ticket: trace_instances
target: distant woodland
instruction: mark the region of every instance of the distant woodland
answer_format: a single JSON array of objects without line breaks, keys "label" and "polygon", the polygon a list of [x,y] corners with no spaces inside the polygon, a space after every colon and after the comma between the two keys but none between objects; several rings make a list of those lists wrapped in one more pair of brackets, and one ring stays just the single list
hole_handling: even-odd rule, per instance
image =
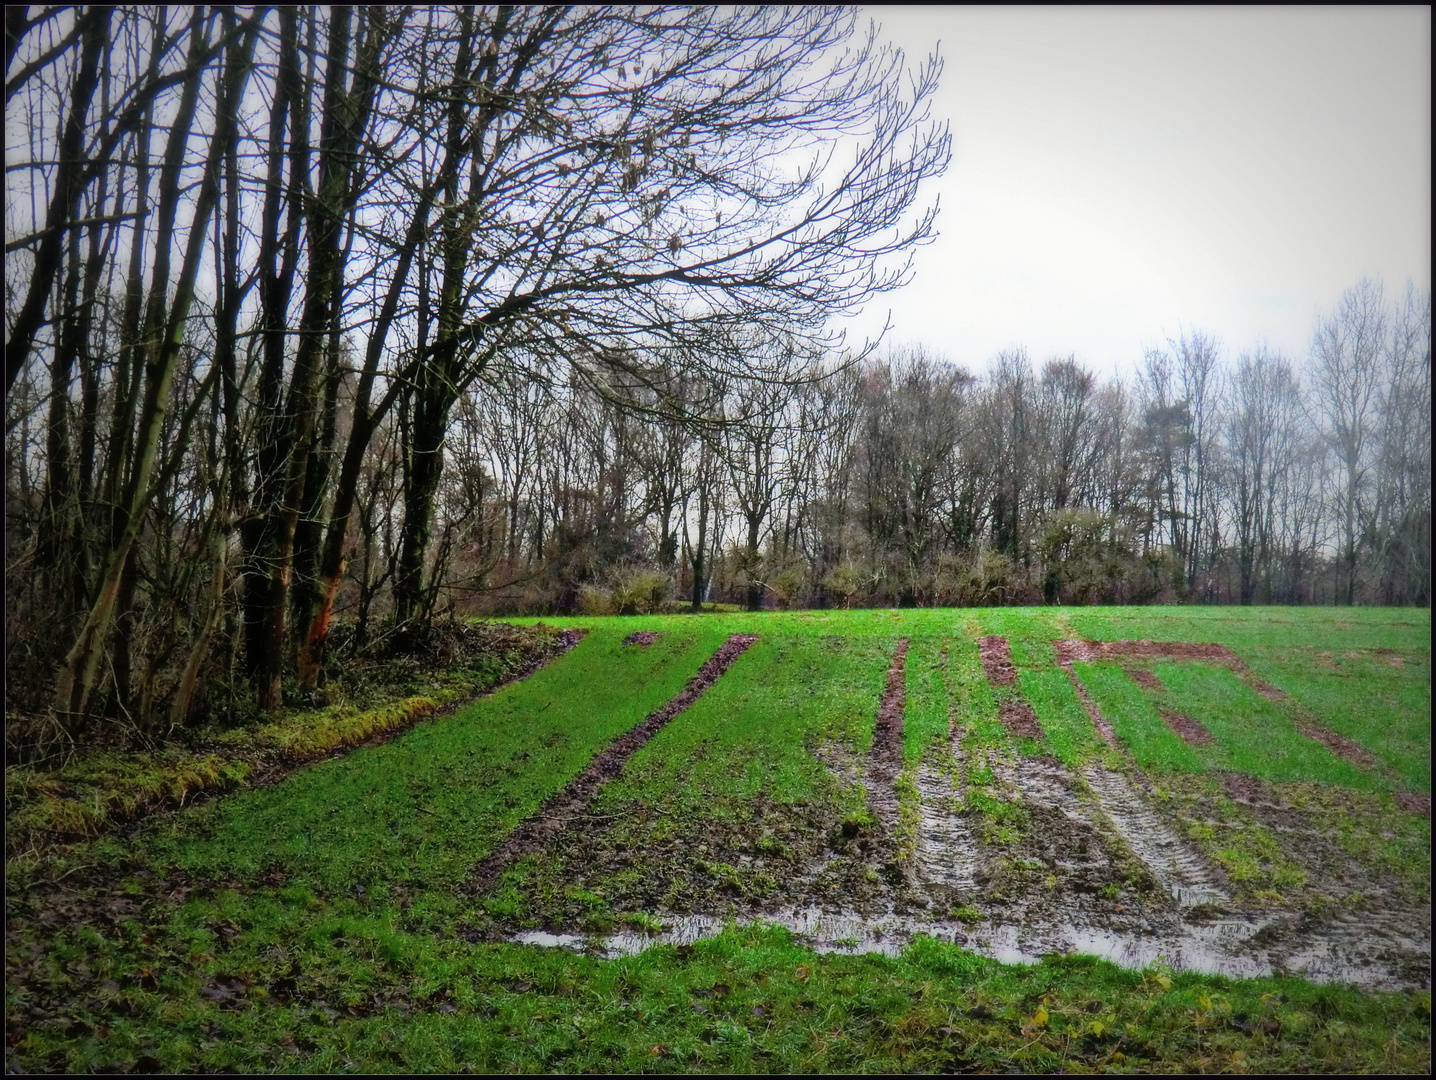
[{"label": "distant woodland", "polygon": [[1193,602],[1430,604],[1430,295],[1360,280],[1318,321],[1308,356],[1235,351],[1196,331],[1147,353],[1131,381],[1103,381],[1075,360],[1003,352],[981,378],[922,348],[851,347],[834,320],[899,287],[928,289],[940,304],[942,282],[912,282],[908,258],[937,228],[920,186],[949,167],[950,135],[925,112],[942,63],[909,63],[843,8],[68,8],[6,7],[6,706],[80,739],[106,718],[161,731],[242,706],[263,711],[310,695],[349,654],[422,642],[426,627],[449,615],[649,611],[722,603],[758,607]]}]

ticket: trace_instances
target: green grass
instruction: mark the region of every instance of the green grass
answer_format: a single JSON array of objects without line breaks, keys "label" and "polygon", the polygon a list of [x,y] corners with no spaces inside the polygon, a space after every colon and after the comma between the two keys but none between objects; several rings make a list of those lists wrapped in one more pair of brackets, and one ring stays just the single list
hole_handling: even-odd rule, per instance
[{"label": "green grass", "polygon": [[911,638],[906,658],[905,680],[906,700],[904,719],[904,761],[909,764],[917,762],[937,744],[946,744],[949,738],[949,695],[943,668],[947,653],[956,644],[939,637]]},{"label": "green grass", "polygon": [[362,749],[342,759],[298,772],[281,786],[245,792],[165,822],[153,843],[154,856],[197,876],[252,879],[275,869],[331,894],[361,883],[427,888],[461,882],[472,864],[613,739],[678,692],[724,636],[694,621],[686,634],[669,634],[647,649],[622,645],[622,629],[594,630],[564,658],[528,679],[384,745]]},{"label": "green grass", "polygon": [[[1233,609],[1012,609],[992,612],[867,611],[564,620],[592,631],[574,650],[527,680],[386,743],[305,768],[272,787],[240,793],[144,824],[130,836],[93,839],[7,875],[7,1066],[20,1071],[298,1071],[811,1072],[944,1070],[1428,1072],[1430,1062],[1429,993],[1369,993],[1281,978],[1247,980],[1122,970],[1098,960],[1054,956],[1035,966],[1009,966],[921,937],[898,957],[818,955],[775,927],[736,928],[690,947],[659,946],[620,961],[484,940],[505,919],[589,911],[596,927],[642,921],[671,884],[697,904],[728,896],[745,902],[782,889],[781,869],[836,823],[870,828],[862,789],[841,784],[813,755],[824,744],[866,754],[892,648],[909,636],[904,754],[910,776],[924,756],[942,753],[949,714],[961,734],[977,828],[990,845],[1021,831],[1022,806],[1006,801],[982,758],[1015,752],[977,658],[981,632],[1010,637],[1020,682],[1049,735],[1027,749],[1077,764],[1101,747],[1065,676],[1051,664],[1051,640],[1078,634],[1103,640],[1142,637],[1225,643],[1330,725],[1391,761],[1415,787],[1416,761],[1429,761],[1429,615],[1424,612],[1317,612],[1309,644],[1297,613]],[[1233,823],[1205,839],[1246,893],[1308,895],[1300,866],[1223,791],[1210,770],[1225,761],[1268,779],[1294,807],[1337,823],[1342,850],[1429,899],[1429,820],[1396,812],[1381,783],[1296,733],[1287,714],[1220,669],[1182,663],[1158,667],[1172,699],[1214,733],[1228,758],[1187,747],[1166,729],[1146,696],[1113,664],[1078,671],[1160,793],[1203,801],[1196,816]],[[731,632],[763,635],[713,688],[641,749],[566,837],[563,864],[517,863],[496,895],[471,895],[471,866],[608,742],[669,698]],[[1404,667],[1353,662],[1302,683],[1299,648],[1403,649]],[[665,634],[647,650],[620,644],[636,628]],[[1370,697],[1372,713],[1348,722],[1335,715]],[[595,857],[630,845],[616,873]]]},{"label": "green grass", "polygon": [[1130,749],[1137,764],[1141,769],[1192,773],[1201,772],[1221,751],[1203,757],[1169,728],[1146,693],[1115,663],[1078,663],[1073,664],[1076,673],[1119,739]]},{"label": "green grass", "polygon": [[[900,957],[816,955],[779,928],[734,929],[685,949],[660,945],[634,958],[606,961],[555,950],[434,940],[361,919],[328,918],[287,942],[267,942],[268,954],[231,955],[223,973],[198,980],[162,972],[103,994],[111,1008],[99,1023],[81,1006],[59,1026],[28,1029],[18,1047],[22,1060],[52,1070],[140,1068],[170,1071],[657,1072],[874,1072],[1020,1069],[1024,1071],[1424,1071],[1429,1058],[1429,994],[1368,994],[1289,979],[1240,980],[1124,971],[1100,960],[1055,956],[1035,966],[1005,966],[930,939],[917,939]],[[67,950],[56,959],[104,969],[110,957]]]},{"label": "green grass", "polygon": [[[675,909],[718,910],[733,896],[758,901],[779,890],[800,860],[798,846],[822,845],[826,832],[848,819],[870,829],[872,821],[862,786],[842,784],[815,753],[830,744],[860,757],[868,752],[893,643],[872,637],[851,639],[767,634],[740,656],[722,679],[634,754],[621,774],[605,785],[591,807],[592,823],[557,837],[543,854],[518,861],[501,882],[490,910],[498,916],[525,923],[578,921],[590,927],[604,927],[627,912],[656,905]],[[739,862],[758,861],[740,872]]]},{"label": "green grass", "polygon": [[[1323,745],[1297,731],[1284,711],[1242,682],[1235,674],[1223,668],[1187,663],[1157,663],[1154,670],[1180,708],[1209,730],[1221,747],[1212,756],[1241,771],[1275,781],[1310,780],[1360,789],[1384,786],[1380,778],[1345,761]],[[1205,756],[1208,747],[1197,747],[1198,756]]]},{"label": "green grass", "polygon": [[967,633],[953,639],[949,644],[947,672],[953,709],[953,717],[965,752],[972,753],[984,747],[1003,749],[1011,745],[1010,737],[998,717],[997,698],[982,669],[978,641],[978,625],[973,621],[968,624]]},{"label": "green grass", "polygon": [[774,635],[760,639],[735,662],[729,672],[634,755],[623,775],[604,787],[600,801],[610,807],[627,800],[684,802],[710,806],[713,800],[745,800],[762,793],[779,802],[796,803],[810,798],[829,781],[827,770],[811,752],[825,742],[836,742],[861,755],[870,749],[877,706],[892,651],[882,642]]},{"label": "green grass", "polygon": [[1349,658],[1345,651],[1303,647],[1281,650],[1257,647],[1250,651],[1249,662],[1256,674],[1286,691],[1325,726],[1362,744],[1401,779],[1404,789],[1425,792],[1431,791],[1431,668],[1428,642],[1424,653],[1411,649],[1393,654],[1403,662],[1399,668],[1389,661],[1393,658],[1366,651]]},{"label": "green grass", "polygon": [[1095,607],[1063,609],[1068,622],[1080,636],[1096,640],[1148,639],[1160,641],[1211,642],[1226,645],[1246,657],[1248,647],[1305,647],[1341,650],[1384,647],[1430,655],[1431,621],[1429,609],[1294,607]]}]

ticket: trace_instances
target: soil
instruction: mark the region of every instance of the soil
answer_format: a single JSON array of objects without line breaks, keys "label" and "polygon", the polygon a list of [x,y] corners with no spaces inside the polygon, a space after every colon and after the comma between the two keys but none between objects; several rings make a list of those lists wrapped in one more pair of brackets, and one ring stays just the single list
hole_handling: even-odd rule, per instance
[{"label": "soil", "polygon": [[689,681],[681,692],[599,753],[587,768],[547,801],[538,812],[516,828],[505,841],[480,863],[475,872],[475,888],[486,892],[515,858],[538,849],[573,816],[581,813],[604,783],[619,773],[628,759],[671,720],[698,699],[758,637],[754,635],[735,634],[730,636]]},{"label": "soil", "polygon": [[1399,792],[1393,795],[1397,803],[1405,810],[1412,813],[1420,814],[1429,818],[1431,814],[1431,793]]},{"label": "soil", "polygon": [[884,818],[889,828],[897,827],[898,805],[894,785],[903,768],[903,723],[905,707],[905,656],[910,642],[906,637],[899,642],[888,671],[886,685],[878,708],[868,766],[870,799],[874,812]]},{"label": "soil", "polygon": [[980,640],[979,648],[982,665],[989,683],[995,686],[1009,686],[1015,684],[1018,675],[1012,662],[1008,640],[1004,637],[996,635],[987,635]]},{"label": "soil", "polygon": [[1238,674],[1246,674],[1246,681],[1263,697],[1272,701],[1282,701],[1288,698],[1287,693],[1244,670],[1239,670]]},{"label": "soil", "polygon": [[638,631],[629,635],[623,642],[624,645],[637,645],[646,648],[658,640],[662,635],[661,633],[652,631]]},{"label": "soil", "polygon": [[1031,705],[1020,698],[1007,698],[1000,703],[999,716],[1004,725],[1015,735],[1037,739],[1043,738],[1045,733]]},{"label": "soil", "polygon": [[1244,662],[1226,646],[1208,643],[1158,642],[1144,639],[1103,642],[1088,640],[1067,640],[1054,642],[1059,663],[1111,661],[1129,657],[1141,659],[1175,659],[1204,660],[1246,670]]},{"label": "soil", "polygon": [[1374,755],[1354,741],[1319,725],[1304,716],[1295,726],[1304,735],[1325,745],[1338,756],[1363,769],[1376,769],[1378,762]]},{"label": "soil", "polygon": [[1167,689],[1156,674],[1149,669],[1128,665],[1124,665],[1125,672],[1137,685],[1147,690],[1159,692],[1163,692]]},{"label": "soil", "polygon": [[1170,729],[1187,743],[1196,746],[1213,744],[1214,739],[1210,732],[1193,718],[1183,713],[1158,707],[1159,714]]}]

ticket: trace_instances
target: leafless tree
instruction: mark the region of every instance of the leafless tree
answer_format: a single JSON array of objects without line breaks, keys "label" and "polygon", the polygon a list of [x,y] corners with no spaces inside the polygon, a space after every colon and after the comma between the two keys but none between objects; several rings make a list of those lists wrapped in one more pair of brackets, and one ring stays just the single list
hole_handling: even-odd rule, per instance
[{"label": "leafless tree", "polygon": [[1346,604],[1355,604],[1362,513],[1369,494],[1379,415],[1383,352],[1387,343],[1388,327],[1383,288],[1378,282],[1365,278],[1343,294],[1334,312],[1319,319],[1311,348],[1312,411],[1327,442],[1343,471],[1336,499],[1345,582],[1341,589]]}]

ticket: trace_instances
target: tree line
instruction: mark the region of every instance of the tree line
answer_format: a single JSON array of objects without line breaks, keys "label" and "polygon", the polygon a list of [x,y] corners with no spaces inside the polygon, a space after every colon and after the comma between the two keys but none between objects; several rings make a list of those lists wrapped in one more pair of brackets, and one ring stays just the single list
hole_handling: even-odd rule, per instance
[{"label": "tree line", "polygon": [[[736,389],[789,385],[802,377],[797,356],[835,345],[829,319],[909,280],[909,252],[932,236],[936,208],[918,200],[920,183],[947,168],[950,137],[926,112],[941,66],[936,56],[914,65],[841,8],[504,7],[6,7],[6,520],[7,708],[47,716],[58,737],[79,738],[104,717],[150,731],[186,722],[209,705],[248,701],[264,711],[318,686],[340,592],[378,589],[401,634],[420,635],[443,584],[435,576],[459,526],[439,507],[458,472],[444,463],[456,410],[490,409],[515,386],[573,385],[616,409],[681,420],[706,407],[681,387],[698,374]],[[372,529],[385,535],[385,573],[365,580]]]},{"label": "tree line", "polygon": [[[469,611],[619,612],[712,601],[779,607],[1190,602],[1430,604],[1430,295],[1411,289],[1391,300],[1379,282],[1363,278],[1317,321],[1309,356],[1300,365],[1261,346],[1229,357],[1212,335],[1194,330],[1145,353],[1133,379],[1104,381],[1068,355],[1035,366],[1022,348],[1004,351],[982,379],[920,347],[895,351],[882,360],[811,356],[808,378],[780,387],[688,386],[686,396],[707,401],[706,423],[636,417],[577,386],[519,385],[457,414],[442,587]],[[377,530],[365,563],[377,569],[359,595],[367,599],[391,556]]]}]

